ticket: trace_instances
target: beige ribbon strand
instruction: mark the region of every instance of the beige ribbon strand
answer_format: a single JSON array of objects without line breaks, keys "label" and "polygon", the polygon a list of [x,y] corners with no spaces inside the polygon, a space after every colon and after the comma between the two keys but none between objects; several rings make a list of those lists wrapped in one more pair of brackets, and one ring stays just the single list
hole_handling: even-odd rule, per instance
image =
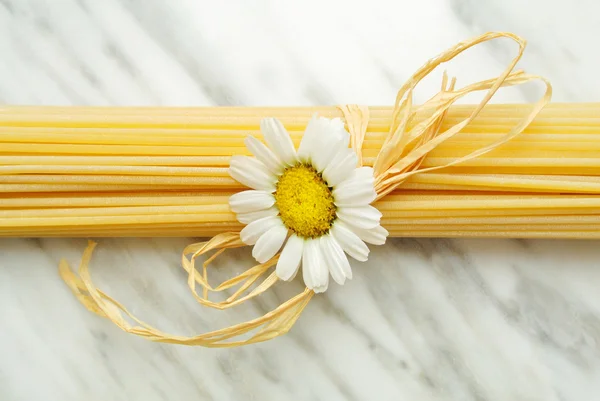
[{"label": "beige ribbon strand", "polygon": [[[552,88],[549,82],[544,78],[519,71],[513,72],[525,49],[526,42],[522,38],[510,33],[487,33],[477,38],[462,42],[425,64],[405,83],[398,93],[393,113],[390,131],[374,163],[375,187],[379,199],[391,192],[412,175],[441,169],[465,162],[483,155],[509,141],[519,134],[528,126],[551,99]],[[547,85],[543,97],[534,104],[531,111],[505,135],[493,143],[444,165],[422,169],[418,169],[423,159],[439,145],[461,131],[477,117],[499,88],[523,84],[538,79]],[[412,106],[412,94],[419,82],[441,64],[449,61],[466,50],[478,44],[499,38],[510,38],[519,45],[518,53],[505,70],[496,78],[475,83],[458,90],[454,90],[454,78],[447,89],[445,73],[441,92],[420,106]],[[451,106],[459,99],[468,94],[484,90],[488,90],[482,100],[468,117],[444,132],[439,132],[445,115]],[[411,121],[418,112],[431,112],[431,116],[411,129],[407,129]],[[414,144],[411,150],[407,151],[409,144]]]},{"label": "beige ribbon strand", "polygon": [[337,107],[342,111],[350,137],[350,145],[357,155],[358,160],[357,164],[360,168],[363,164],[362,155],[362,147],[367,130],[370,116],[368,107],[357,105],[342,105]]},{"label": "beige ribbon strand", "polygon": [[[260,317],[222,329],[191,337],[167,334],[138,319],[121,304],[97,288],[92,282],[89,269],[90,260],[96,244],[90,241],[82,257],[77,277],[63,259],[60,263],[59,271],[62,278],[82,304],[89,310],[111,321],[125,332],[144,337],[151,341],[185,345],[192,345],[210,347],[231,347],[265,341],[279,336],[288,332],[315,293],[307,289],[283,303],[273,310]],[[189,273],[188,283],[197,300],[203,305],[221,309],[227,309],[258,295],[272,286],[278,279],[272,274],[246,296],[239,298],[241,294],[276,262],[276,258],[264,264],[256,266],[212,289],[206,280],[206,267],[224,250],[244,246],[237,233],[226,233],[217,235],[208,241],[188,246],[186,250],[192,254],[190,260],[184,255],[184,267]],[[209,301],[207,296],[199,296],[195,289],[196,282],[209,291],[218,292],[232,287],[241,282],[245,283],[236,292],[225,301],[216,303]],[[194,262],[197,257],[214,250],[218,251],[204,262],[204,277],[195,269]],[[245,340],[229,341],[231,338],[243,336],[258,329],[258,331]]]},{"label": "beige ribbon strand", "polygon": [[[525,129],[550,100],[552,91],[550,83],[544,78],[513,70],[523,54],[526,41],[511,33],[487,33],[481,36],[460,43],[426,63],[402,86],[397,96],[389,132],[374,163],[375,187],[379,199],[390,193],[414,174],[445,168],[476,158],[511,140]],[[308,288],[261,317],[218,330],[192,337],[180,336],[164,333],[133,316],[125,307],[95,287],[91,279],[89,266],[95,243],[89,242],[76,275],[62,259],[59,269],[62,278],[82,304],[89,310],[108,319],[126,332],[159,342],[210,347],[232,347],[264,341],[287,333],[296,321],[314,294]],[[194,297],[201,305],[218,309],[227,309],[247,301],[265,292],[279,281],[273,269],[277,262],[278,255],[266,263],[256,265],[213,288],[208,281],[208,270],[211,263],[227,250],[247,246],[240,240],[239,233],[222,233],[205,242],[190,245],[183,251],[182,266],[188,274],[188,285]],[[442,166],[419,169],[429,152],[462,130],[477,117],[499,88],[523,84],[535,80],[540,80],[547,86],[544,95],[534,104],[529,114],[497,141]],[[460,89],[455,89],[456,79],[448,80],[447,74],[443,76],[441,91],[422,105],[414,106],[412,95],[419,82],[441,64],[449,61],[466,50],[478,44],[499,38],[509,38],[519,45],[518,54],[498,77],[474,83]],[[369,121],[369,107],[353,105],[338,106],[343,113],[351,139],[351,146],[358,155],[358,166],[362,165],[362,148]],[[482,100],[468,117],[441,133],[441,128],[449,108],[459,99],[468,94],[486,90]],[[227,290],[239,286],[233,294],[222,302],[209,301],[209,293]],[[198,271],[195,265],[197,259],[211,252],[215,252],[202,263],[202,274]],[[425,113],[428,117],[420,123],[413,126],[415,115]],[[202,289],[202,295],[197,290],[198,284]]]}]

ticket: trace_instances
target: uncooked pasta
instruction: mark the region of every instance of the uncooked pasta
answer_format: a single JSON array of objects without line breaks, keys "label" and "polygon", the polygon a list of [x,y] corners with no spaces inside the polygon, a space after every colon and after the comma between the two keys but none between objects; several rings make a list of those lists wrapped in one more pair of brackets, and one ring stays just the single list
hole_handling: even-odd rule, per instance
[{"label": "uncooked pasta", "polygon": [[[275,115],[289,130],[297,147],[308,120],[314,113],[331,118],[344,116],[336,107],[263,108],[150,108],[66,107],[3,107],[0,111],[0,235],[28,237],[65,236],[192,236],[203,237],[241,228],[227,204],[228,197],[243,187],[228,175],[227,168],[232,154],[248,154],[243,142],[248,134],[262,139],[259,129],[260,118]],[[544,108],[530,126],[513,140],[478,158],[436,172],[416,174],[391,194],[378,201],[375,206],[383,213],[382,224],[392,236],[469,237],[541,237],[600,238],[600,197],[600,104],[550,104]],[[530,105],[507,104],[487,106],[470,125],[429,153],[421,167],[431,167],[446,164],[497,139],[529,111]],[[369,123],[362,150],[365,165],[372,165],[390,128],[392,108],[371,106]],[[442,131],[467,116],[475,106],[452,107],[443,123]]]}]

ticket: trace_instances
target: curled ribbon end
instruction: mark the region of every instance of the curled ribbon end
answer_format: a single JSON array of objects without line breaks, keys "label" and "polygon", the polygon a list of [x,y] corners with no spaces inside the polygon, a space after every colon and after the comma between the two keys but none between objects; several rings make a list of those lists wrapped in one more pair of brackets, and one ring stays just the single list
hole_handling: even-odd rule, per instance
[{"label": "curled ribbon end", "polygon": [[[126,332],[157,342],[213,347],[232,347],[265,341],[287,333],[315,293],[307,288],[263,316],[238,324],[203,334],[189,337],[165,333],[140,320],[118,302],[95,287],[89,274],[89,264],[93,251],[97,244],[90,240],[83,255],[78,275],[72,270],[66,260],[62,259],[59,264],[59,274],[83,306],[90,311],[109,320]],[[273,258],[267,262],[253,267],[215,287],[209,284],[207,278],[207,266],[226,250],[245,246],[239,237],[239,233],[224,233],[216,236],[208,241],[190,245],[185,248],[182,257],[182,266],[188,273],[188,284],[196,300],[202,305],[222,310],[236,306],[263,293],[277,283],[278,279],[274,271],[270,274],[250,291],[250,288],[276,264],[278,257]],[[213,302],[208,299],[208,292],[218,292],[233,288],[238,285],[238,289],[223,302]],[[195,259],[212,251],[216,252],[203,263],[204,274],[199,273],[195,267]],[[198,284],[205,290],[201,296],[196,290]],[[249,334],[247,339],[239,339]]]}]

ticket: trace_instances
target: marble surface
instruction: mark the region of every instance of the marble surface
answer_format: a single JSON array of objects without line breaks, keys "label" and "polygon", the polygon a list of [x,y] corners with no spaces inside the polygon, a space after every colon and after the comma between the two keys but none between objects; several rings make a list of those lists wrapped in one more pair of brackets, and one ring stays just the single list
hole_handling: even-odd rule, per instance
[{"label": "marble surface", "polygon": [[[356,277],[343,287],[336,286],[312,301],[290,334],[270,342],[237,349],[221,350],[155,344],[126,334],[81,307],[58,277],[57,264],[61,256],[76,264],[85,245],[85,240],[0,239],[0,400],[7,400],[398,400],[599,400],[600,392],[600,241],[394,239],[374,250],[368,263],[352,265]],[[0,0],[0,102],[8,104],[71,105],[301,105],[346,103],[391,104],[398,86],[425,60],[458,41],[488,30],[510,30],[529,39],[529,47],[521,67],[549,78],[555,86],[554,101],[598,101],[600,56],[595,50],[600,32],[600,4],[593,0],[527,0],[316,1],[76,0]],[[224,313],[201,309],[187,292],[179,254],[192,239],[102,240],[94,262],[94,276],[99,285],[149,322],[173,333],[194,334],[258,315],[301,287],[299,283],[277,287],[275,292],[237,310]],[[512,46],[500,42],[474,51],[448,68],[461,82],[494,74],[510,59]],[[496,101],[528,101],[540,94],[537,87],[502,92]],[[245,251],[223,259],[221,277],[250,256]],[[439,87],[438,79],[425,82],[418,98],[423,99]]]}]

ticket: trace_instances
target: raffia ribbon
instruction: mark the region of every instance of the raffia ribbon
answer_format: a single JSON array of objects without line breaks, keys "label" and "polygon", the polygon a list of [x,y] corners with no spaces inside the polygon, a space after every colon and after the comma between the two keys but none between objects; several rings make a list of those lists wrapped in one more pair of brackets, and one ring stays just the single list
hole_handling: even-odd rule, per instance
[{"label": "raffia ribbon", "polygon": [[[526,128],[551,98],[551,85],[546,79],[519,71],[513,71],[525,48],[525,41],[514,34],[493,32],[459,43],[428,62],[413,74],[398,92],[389,133],[374,163],[375,187],[379,199],[387,195],[413,175],[444,168],[476,158],[511,140]],[[77,276],[63,259],[59,267],[60,275],[81,303],[89,310],[108,319],[126,332],[158,342],[215,347],[232,347],[269,340],[288,332],[315,293],[307,288],[263,316],[222,329],[191,337],[173,335],[163,332],[136,318],[122,305],[96,287],[92,282],[89,270],[90,259],[96,244],[90,241],[81,261]],[[421,165],[426,156],[439,145],[459,132],[475,119],[499,88],[523,84],[535,80],[541,80],[547,87],[541,99],[534,103],[531,112],[499,140],[445,165],[421,169]],[[273,269],[279,257],[255,266],[213,288],[208,281],[208,268],[211,262],[226,250],[245,246],[236,231],[217,235],[208,241],[190,245],[183,252],[182,265],[188,274],[188,285],[194,297],[201,305],[219,309],[228,309],[260,295],[279,281]],[[441,90],[424,104],[413,106],[413,92],[419,82],[441,64],[449,61],[472,46],[498,38],[510,38],[519,45],[518,54],[498,77],[474,83],[459,89],[455,89],[456,79],[449,80],[444,72]],[[369,108],[362,106],[344,105],[339,107],[343,114],[351,137],[351,146],[358,155],[359,165],[362,165],[362,146],[369,122]],[[449,109],[457,100],[468,94],[481,91],[487,91],[470,116],[445,131],[441,131],[442,124]],[[223,302],[209,301],[208,292],[218,292],[230,289],[237,286],[237,290]],[[214,251],[212,255],[202,263],[202,273],[196,267],[196,259]],[[417,113],[425,113],[428,117],[416,125],[412,124]],[[198,293],[198,284],[202,289],[202,294]]]}]

